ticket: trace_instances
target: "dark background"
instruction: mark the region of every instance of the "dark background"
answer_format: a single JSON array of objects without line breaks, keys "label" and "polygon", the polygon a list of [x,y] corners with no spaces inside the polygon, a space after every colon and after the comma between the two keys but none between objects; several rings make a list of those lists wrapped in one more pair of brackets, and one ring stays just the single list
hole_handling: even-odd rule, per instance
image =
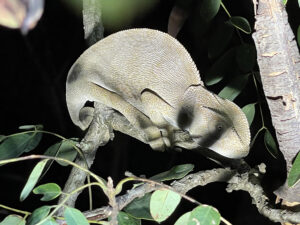
[{"label": "dark background", "polygon": [[[45,130],[51,131],[67,137],[83,137],[84,133],[72,124],[67,111],[65,99],[65,82],[68,71],[72,64],[87,47],[83,37],[83,27],[80,11],[75,11],[61,0],[50,0],[46,2],[44,13],[36,28],[23,37],[18,30],[10,30],[0,26],[0,78],[1,110],[0,125],[0,134],[6,135],[17,132],[20,125],[31,124],[43,124]],[[117,132],[114,141],[99,149],[92,171],[104,178],[111,176],[116,184],[120,179],[124,178],[124,172],[129,171],[136,175],[144,175],[148,177],[169,169],[174,165],[186,163],[191,163],[195,165],[194,171],[210,169],[219,166],[200,155],[190,151],[177,152],[171,151],[161,153],[152,151],[149,146]],[[220,211],[221,215],[233,224],[273,224],[258,213],[248,194],[243,192],[235,192],[228,194],[225,190],[226,184],[216,183],[192,190],[188,194],[204,204],[212,205]],[[27,178],[36,162],[32,161],[26,161],[0,167],[0,204],[6,205],[23,210],[32,211],[42,204],[37,197],[32,195],[22,203],[19,202],[19,195],[25,183]],[[207,41],[207,36],[201,34],[202,28],[199,21],[197,0],[190,10],[190,15],[177,38],[188,49],[203,75],[214,62],[208,60],[206,47]],[[264,161],[267,165],[267,174],[263,183],[273,201],[272,191],[283,181],[285,175],[283,159],[273,159],[263,146],[263,138],[260,136],[246,160],[252,167]],[[130,23],[115,27],[105,28],[105,36],[118,30],[136,27],[145,27],[167,31],[168,18],[175,1],[169,0],[160,0],[154,6],[136,17]],[[252,1],[244,1],[234,0],[224,2],[232,15],[237,16],[242,16],[248,19],[252,27],[254,23]],[[71,168],[61,167],[55,164],[41,183],[57,182],[62,188]],[[256,101],[256,95],[253,83],[249,82],[244,92],[238,97],[236,102],[241,106]],[[288,4],[289,16],[293,30],[296,30],[299,23],[299,9],[296,1],[290,0]],[[176,214],[163,224],[173,224],[183,212],[192,209],[194,205],[182,199]],[[60,140],[50,136],[44,135],[41,144],[32,153],[41,154],[51,145]],[[94,194],[96,208],[106,204],[106,199],[98,189]],[[77,202],[77,207],[82,210],[87,210],[88,206],[87,193],[84,193]],[[221,8],[213,23],[229,19]],[[256,115],[256,123],[251,127],[252,137],[259,127],[259,119]],[[209,90],[217,92],[225,85],[219,84]],[[251,36],[242,35],[247,42],[252,43]],[[269,118],[267,107],[264,107],[266,118]],[[270,120],[266,123],[270,126]]]}]

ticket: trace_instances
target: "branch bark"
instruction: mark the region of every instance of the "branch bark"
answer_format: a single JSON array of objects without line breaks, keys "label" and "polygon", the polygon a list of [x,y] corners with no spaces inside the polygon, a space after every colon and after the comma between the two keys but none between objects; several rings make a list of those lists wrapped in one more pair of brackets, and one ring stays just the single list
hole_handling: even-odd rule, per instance
[{"label": "branch bark", "polygon": [[93,45],[95,43],[103,38],[104,34],[104,29],[102,21],[101,5],[101,1],[97,0],[83,0],[83,21],[85,38],[87,41],[89,46]]},{"label": "branch bark", "polygon": [[[287,166],[287,170],[289,173],[294,158],[299,151],[300,141],[299,135],[300,129],[300,106],[299,102],[300,98],[299,79],[300,63],[300,57],[294,35],[289,25],[286,11],[281,0],[260,0],[258,4],[255,27],[256,32],[253,35],[257,51],[257,58],[262,80],[263,87],[272,118],[272,122],[276,132],[276,136],[278,141],[280,150],[284,156]],[[292,188],[288,188],[286,183],[275,192],[280,198],[291,202],[300,201],[300,183]]]},{"label": "branch bark", "polygon": [[[83,153],[85,157],[83,158],[80,157],[76,159],[75,163],[81,166],[87,166],[89,169],[93,163],[98,147],[106,144],[109,140],[113,138],[111,127],[107,125],[107,121],[108,115],[102,114],[103,108],[95,108],[94,114],[99,116],[94,117],[89,129],[84,138],[81,142],[79,146]],[[103,38],[103,34],[104,30],[102,23],[101,12],[101,1],[95,0],[83,0],[83,19],[85,38],[90,46],[98,41]],[[65,185],[63,192],[69,193],[83,185],[86,179],[87,175],[86,173],[76,168],[72,168],[71,172]],[[78,192],[71,196],[65,204],[74,208],[75,203],[80,192]],[[62,207],[57,213],[58,216],[62,216],[64,210]],[[58,203],[62,202],[64,197],[62,195],[59,199]]]},{"label": "branch bark", "polygon": [[[198,186],[204,186],[210,183],[217,182],[228,182],[227,192],[242,190],[248,192],[257,208],[260,213],[274,222],[287,222],[295,224],[300,223],[300,213],[279,209],[275,209],[273,205],[269,204],[269,199],[261,186],[260,182],[265,172],[265,165],[262,164],[254,168],[247,167],[247,171],[239,172],[239,170],[226,168],[221,168],[203,171],[188,175],[181,179],[172,183],[171,186],[174,190],[181,194],[185,194],[192,189]],[[147,193],[164,188],[160,185],[146,184],[145,184],[133,189],[132,189],[125,194],[116,198],[116,203],[119,210],[121,210],[135,199],[143,196]],[[113,210],[111,206],[106,206],[86,212],[83,214],[90,220],[102,220],[110,216]]]}]

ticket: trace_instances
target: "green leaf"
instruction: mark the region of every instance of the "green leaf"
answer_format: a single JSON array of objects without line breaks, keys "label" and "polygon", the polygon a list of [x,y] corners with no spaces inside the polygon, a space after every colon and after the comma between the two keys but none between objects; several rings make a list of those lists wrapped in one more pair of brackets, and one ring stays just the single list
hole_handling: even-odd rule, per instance
[{"label": "green leaf", "polygon": [[18,127],[20,128],[18,129],[23,130],[31,130],[36,128],[36,125],[23,125]]},{"label": "green leaf", "polygon": [[43,206],[39,208],[35,209],[29,218],[26,225],[34,225],[41,221],[42,220],[46,217],[47,217],[50,211],[51,207],[52,206],[48,206],[46,205],[44,206]]},{"label": "green leaf", "polygon": [[33,132],[31,133],[25,133],[15,134],[11,136],[6,137],[2,143],[0,145],[0,160],[8,159],[20,156],[23,152],[28,152],[36,148],[40,141],[42,136],[42,134],[37,132]]},{"label": "green leaf", "polygon": [[159,222],[159,223],[167,219],[174,211],[178,205],[181,199],[181,197],[179,194],[169,190],[157,190],[152,194],[150,202],[150,212],[155,221]]},{"label": "green leaf", "polygon": [[191,214],[191,212],[186,212],[188,213],[183,214],[175,223],[174,225],[184,225],[188,224],[189,219]]},{"label": "green leaf", "polygon": [[192,211],[190,215],[189,222],[188,221],[187,225],[195,225],[199,224],[204,225],[216,225],[220,224],[220,217],[221,217],[218,211],[214,208],[210,206],[206,205],[202,205],[197,207],[193,210]]},{"label": "green leaf", "polygon": [[46,221],[41,224],[42,225],[59,225],[55,220],[55,219],[51,217],[52,218],[47,219]]},{"label": "green leaf", "polygon": [[[48,148],[44,154],[44,155],[53,156],[66,159],[70,161],[72,161],[76,158],[77,154],[77,152],[74,146],[77,142],[73,141],[75,140],[67,139],[69,140],[64,140],[53,145]],[[56,162],[63,166],[68,166],[68,164],[64,162],[60,161],[58,161]]]},{"label": "green leaf", "polygon": [[89,224],[85,216],[78,210],[74,208],[68,207],[67,206],[64,212],[64,216],[66,221],[68,225],[89,225]]},{"label": "green leaf", "polygon": [[31,136],[27,143],[27,144],[24,150],[26,152],[28,152],[36,148],[37,146],[40,142],[42,137],[42,133],[36,132],[34,132],[31,134],[28,135]]},{"label": "green leaf", "polygon": [[7,136],[1,135],[0,136],[0,142],[2,142],[5,138],[6,140]]},{"label": "green leaf", "polygon": [[33,190],[34,195],[35,194],[41,194],[44,196],[40,199],[43,201],[49,201],[54,199],[60,195],[61,193],[61,187],[54,183],[48,183],[46,184],[41,185],[37,187]]},{"label": "green leaf", "polygon": [[48,219],[44,222],[40,225],[59,225],[55,220],[54,218],[49,218],[51,219]]},{"label": "green leaf", "polygon": [[141,220],[135,218],[124,212],[120,211],[118,214],[117,218],[118,220],[118,224],[121,225],[141,225]]},{"label": "green leaf", "polygon": [[218,95],[223,98],[232,101],[239,95],[246,85],[248,81],[248,77],[247,75],[243,75],[235,78],[226,86],[222,89]]},{"label": "green leaf", "polygon": [[37,132],[33,132],[31,135],[29,134],[31,136],[24,150],[26,152],[28,152],[36,148],[37,146],[40,142],[42,137],[42,133]]},{"label": "green leaf", "polygon": [[288,0],[282,0],[282,4],[285,5],[287,4]]},{"label": "green leaf", "polygon": [[202,3],[200,10],[200,15],[202,18],[203,19],[208,22],[214,18],[218,12],[220,7],[221,0],[203,0]]},{"label": "green leaf", "polygon": [[234,29],[233,26],[232,26],[227,23],[221,23],[216,29],[208,41],[208,57],[211,59],[218,57],[219,55],[223,53],[226,48],[229,44],[231,39],[232,39]]},{"label": "green leaf", "polygon": [[160,181],[164,181],[176,179],[180,179],[187,175],[187,174],[193,170],[194,166],[193,164],[181,164],[183,165],[179,165],[175,166],[169,170],[158,174],[150,178],[151,180]]},{"label": "green leaf", "polygon": [[232,71],[235,66],[235,60],[236,48],[231,48],[220,57],[212,66],[208,71],[205,76],[204,79],[205,84],[208,86],[213,85],[221,81],[227,73],[231,73]]},{"label": "green leaf", "polygon": [[238,65],[242,72],[247,72],[251,71],[254,67],[256,63],[256,50],[254,46],[252,45],[246,44],[242,44],[237,48],[236,55],[236,61]]},{"label": "green leaf", "polygon": [[256,103],[251,103],[253,104],[249,104],[243,107],[242,110],[246,116],[249,124],[249,127],[252,123],[255,115],[255,107]]},{"label": "green leaf", "polygon": [[298,0],[298,4],[300,8],[300,0]]},{"label": "green leaf", "polygon": [[21,217],[17,215],[10,215],[6,217],[5,218],[0,224],[1,225],[25,225],[26,221]]},{"label": "green leaf", "polygon": [[236,17],[232,17],[229,19],[229,23],[233,25],[233,26],[247,34],[250,34],[251,32],[251,28],[249,23],[247,19],[243,17],[235,16]]},{"label": "green leaf", "polygon": [[136,199],[129,204],[124,208],[124,211],[129,214],[136,218],[141,219],[149,220],[153,220],[153,219],[150,213],[150,205],[151,193],[148,193],[143,196],[144,197],[138,198]]},{"label": "green leaf", "polygon": [[[300,24],[297,29],[297,41],[299,47],[300,45]],[[299,1],[300,1],[300,0],[299,0]]]},{"label": "green leaf", "polygon": [[278,150],[274,139],[272,135],[271,134],[267,128],[264,135],[264,142],[267,149],[271,155],[275,158],[277,158],[278,154]]},{"label": "green leaf", "polygon": [[26,199],[36,184],[46,164],[48,160],[49,159],[45,159],[41,161],[34,167],[34,168],[31,173],[22,191],[20,197],[20,201],[22,201]]},{"label": "green leaf", "polygon": [[290,187],[291,187],[295,185],[299,182],[300,176],[300,153],[298,153],[295,160],[294,160],[291,170],[289,172],[287,180],[289,188]]}]

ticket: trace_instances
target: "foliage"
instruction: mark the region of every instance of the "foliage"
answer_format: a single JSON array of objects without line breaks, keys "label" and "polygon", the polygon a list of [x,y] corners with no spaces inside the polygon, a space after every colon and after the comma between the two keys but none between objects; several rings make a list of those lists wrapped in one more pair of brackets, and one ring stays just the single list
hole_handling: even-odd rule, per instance
[{"label": "foliage", "polygon": [[167,219],[174,211],[179,203],[181,199],[180,195],[179,194],[169,190],[157,190],[152,194],[150,202],[150,212],[152,216],[153,219],[159,223]]},{"label": "foliage", "polygon": [[[119,212],[118,219],[120,225],[133,224],[140,224],[142,219],[154,220],[158,222],[164,221],[172,214],[179,203],[181,198],[180,194],[170,190],[162,189],[146,195],[142,198],[134,201],[125,208],[125,212]],[[62,194],[61,188],[57,184],[53,183],[44,184],[34,188],[41,176],[49,160],[53,160],[63,162],[62,166],[69,165],[76,165],[67,159],[54,157],[59,150],[65,148],[53,147],[53,144],[50,149],[55,149],[55,154],[50,154],[49,148],[44,156],[32,156],[6,159],[0,161],[0,165],[11,163],[21,160],[37,159],[39,158],[43,159],[35,165],[20,195],[20,200],[23,201],[28,197],[32,190],[34,194],[43,194],[41,201],[50,201]],[[6,217],[1,224],[5,225],[13,222],[17,224],[25,224],[25,220],[28,225],[41,224],[57,224],[53,216],[56,211],[64,205],[53,206],[49,205],[43,205],[32,212],[28,219],[13,215],[13,214]],[[175,166],[168,171],[163,172],[152,177],[153,181],[149,180],[148,182],[165,181],[169,180],[180,179],[189,173],[193,169],[193,165],[189,164]],[[68,224],[90,224],[81,212],[74,208],[66,207],[64,211],[64,218]],[[218,221],[215,216],[210,216],[211,212],[196,210],[192,211],[190,218],[204,218],[203,224],[211,224],[211,220]],[[104,182],[91,172],[88,173],[97,180],[97,183],[91,183],[83,186],[73,192],[74,193],[91,185],[99,185],[107,195],[108,188]],[[34,129],[38,126],[26,126],[29,130],[25,135],[40,133],[46,133],[60,137],[61,136],[39,129]],[[127,178],[119,182],[115,191],[115,195],[121,192],[123,183],[133,180],[140,180],[137,178]],[[17,142],[25,143],[21,137],[20,139],[14,139],[16,146],[21,146],[28,150],[28,145],[21,145]],[[67,200],[73,193],[66,195],[65,200]],[[76,148],[74,142],[68,142]],[[4,149],[5,155],[8,149]],[[63,141],[68,140],[62,137]],[[108,198],[115,197],[108,195]],[[24,133],[15,135],[24,135]],[[62,141],[57,144],[61,145]],[[21,152],[25,152],[23,148]],[[191,219],[188,221],[194,221]]]},{"label": "foliage", "polygon": [[89,224],[87,220],[82,213],[78,210],[74,208],[66,207],[64,214],[65,219],[68,225],[76,225],[80,224],[81,225],[87,225]]},{"label": "foliage", "polygon": [[272,155],[275,159],[278,154],[277,146],[276,145],[275,141],[270,132],[267,128],[264,135],[264,142],[267,149],[271,155]]},{"label": "foliage", "polygon": [[294,186],[298,181],[299,183],[300,177],[300,154],[298,153],[295,160],[294,161],[293,165],[288,175],[288,179],[287,177],[288,182],[288,186],[290,187]]},{"label": "foliage", "polygon": [[45,167],[48,160],[49,159],[45,159],[41,161],[34,167],[34,168],[29,177],[26,184],[21,193],[20,198],[21,201],[25,200],[32,190],[33,188],[36,184],[40,176],[41,175],[44,168]]},{"label": "foliage", "polygon": [[25,225],[26,222],[25,219],[17,215],[12,215],[14,214],[7,216],[0,224],[1,225],[13,225],[11,224],[18,225]]},{"label": "foliage", "polygon": [[33,190],[34,195],[35,194],[41,194],[44,196],[41,199],[41,201],[49,201],[54,199],[60,195],[61,193],[61,189],[57,184],[53,183],[48,183],[46,184],[41,185],[37,187]]},{"label": "foliage", "polygon": [[255,107],[256,103],[251,103],[247,105],[245,105],[242,109],[242,110],[245,114],[247,118],[249,125],[251,125],[253,121],[255,114]]},{"label": "foliage", "polygon": [[[181,195],[171,190],[163,189],[146,194],[143,198],[135,200],[125,208],[125,212],[119,212],[117,219],[120,225],[135,224],[141,224],[141,219],[146,219],[161,222],[167,219],[174,211],[181,199]],[[39,156],[28,156],[3,160],[0,161],[0,165],[4,165],[8,163],[13,163],[21,160],[37,159],[41,158],[42,160],[35,165],[21,193],[20,198],[21,201],[25,200],[33,189],[33,194],[43,194],[41,201],[50,201],[62,194],[61,188],[56,183],[47,183],[34,188],[41,177],[42,173],[46,166],[48,161],[52,160],[64,162],[65,163],[61,166],[70,165],[83,169],[85,169],[73,163],[67,159],[50,156],[47,154]],[[167,181],[168,180],[180,179],[186,175],[192,170],[194,166],[189,164],[175,166],[168,171],[163,172],[152,177],[154,180],[148,180],[136,178],[126,178],[118,183],[113,196],[109,195],[107,191],[109,188],[104,181],[91,172],[87,171],[90,175],[96,179],[97,183],[90,183],[81,187],[69,194],[65,196],[65,201],[73,194],[92,185],[97,185],[101,187],[108,198],[115,198],[117,194],[121,192],[124,183],[133,180],[139,180],[145,182]],[[34,210],[26,221],[26,216],[23,218],[12,214],[6,217],[2,222],[3,225],[10,224],[12,221],[17,224],[25,224],[25,220],[28,225],[41,224],[49,224],[53,225],[57,224],[53,216],[54,214],[63,204],[56,206],[44,205]],[[64,217],[68,225],[69,224],[75,225],[90,224],[84,216],[79,210],[67,206],[64,211]],[[189,221],[192,221],[196,218],[202,218],[201,221],[205,224],[211,224],[212,221],[219,221],[215,215],[210,215],[216,211],[211,206],[209,212],[197,209],[197,208],[191,212]],[[41,130],[37,131],[39,132],[48,133],[56,136],[60,136]],[[28,128],[30,129],[35,128],[35,126]],[[23,148],[27,148],[25,144]],[[49,153],[48,149],[45,153]],[[183,219],[179,219],[178,223]],[[214,224],[220,224],[218,222]]]},{"label": "foliage", "polygon": [[36,125],[38,126],[21,126],[20,129],[30,129],[33,131],[27,131],[7,136],[2,135],[0,149],[0,160],[12,158],[20,156],[21,154],[25,152],[29,152],[34,149],[36,148],[40,141],[42,136],[42,132],[38,132],[44,128],[40,125]]}]

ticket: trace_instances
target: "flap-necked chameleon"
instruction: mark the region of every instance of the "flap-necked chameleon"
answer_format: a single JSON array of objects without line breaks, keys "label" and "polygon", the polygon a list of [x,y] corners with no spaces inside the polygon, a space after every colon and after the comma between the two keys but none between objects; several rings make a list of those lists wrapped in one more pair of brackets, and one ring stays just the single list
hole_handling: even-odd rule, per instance
[{"label": "flap-necked chameleon", "polygon": [[203,84],[195,64],[186,49],[174,38],[167,34],[157,30],[145,29],[130,29],[115,33],[101,40],[89,48],[78,58],[69,71],[66,86],[66,99],[68,108],[72,121],[83,130],[87,128],[91,120],[82,113],[84,106],[87,101],[99,102],[108,107],[121,113],[135,127],[145,134],[147,141],[153,149],[163,149],[167,147],[176,146],[172,139],[172,133],[176,130],[186,131],[200,147],[208,148],[223,156],[230,158],[240,158],[245,156],[249,153],[250,134],[249,127],[246,117],[240,108],[232,102],[221,98],[206,89]]}]

